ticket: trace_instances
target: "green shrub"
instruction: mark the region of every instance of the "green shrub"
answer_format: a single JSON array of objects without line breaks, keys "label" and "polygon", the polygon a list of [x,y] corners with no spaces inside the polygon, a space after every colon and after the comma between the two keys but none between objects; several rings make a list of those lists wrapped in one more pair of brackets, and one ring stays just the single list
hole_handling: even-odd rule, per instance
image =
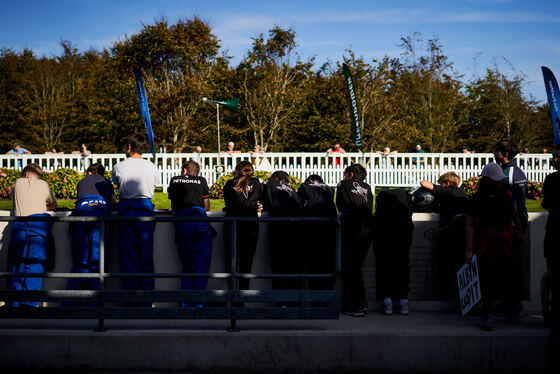
[{"label": "green shrub", "polygon": [[61,168],[49,173],[42,173],[42,179],[46,181],[57,198],[72,199],[77,198],[77,184],[86,174],[81,174],[72,169]]},{"label": "green shrub", "polygon": [[22,176],[21,170],[8,169],[0,169],[0,198],[11,198],[11,194],[16,180]]},{"label": "green shrub", "polygon": [[542,197],[542,191],[543,183],[532,181],[528,181],[527,184],[527,198],[533,200],[540,200]]},{"label": "green shrub", "polygon": [[[232,172],[221,177],[213,184],[210,190],[210,197],[216,199],[223,199],[223,189],[227,181],[233,178],[234,174]],[[253,176],[260,179],[261,182],[268,179],[272,173],[263,171],[255,171]],[[290,175],[289,178],[291,188],[297,191],[298,188],[301,183],[299,179],[295,177]]]},{"label": "green shrub", "polygon": [[460,187],[467,195],[471,196],[473,195],[477,192],[480,179],[480,177],[475,176],[463,181],[463,182]]}]

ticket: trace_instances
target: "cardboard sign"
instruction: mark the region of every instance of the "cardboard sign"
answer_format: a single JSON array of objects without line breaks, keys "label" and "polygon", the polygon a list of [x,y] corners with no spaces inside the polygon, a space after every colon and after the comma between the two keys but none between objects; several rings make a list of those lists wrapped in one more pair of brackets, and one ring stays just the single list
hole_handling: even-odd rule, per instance
[{"label": "cardboard sign", "polygon": [[481,295],[476,254],[472,258],[472,263],[463,265],[457,273],[457,279],[461,310],[464,317],[481,299]]}]

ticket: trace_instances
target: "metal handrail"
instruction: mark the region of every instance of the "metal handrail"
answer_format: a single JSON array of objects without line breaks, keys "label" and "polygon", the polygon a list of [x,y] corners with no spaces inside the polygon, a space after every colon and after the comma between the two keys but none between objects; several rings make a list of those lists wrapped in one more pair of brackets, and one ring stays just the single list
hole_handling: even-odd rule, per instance
[{"label": "metal handrail", "polygon": [[[106,307],[98,294],[105,292],[105,278],[126,278],[130,277],[141,278],[167,278],[200,277],[230,279],[232,289],[223,295],[231,297],[226,302],[242,298],[247,291],[239,291],[238,279],[272,278],[325,278],[337,276],[341,268],[340,243],[340,220],[335,217],[193,217],[160,217],[148,216],[142,217],[120,216],[74,216],[58,217],[0,216],[0,222],[104,222],[100,226],[100,248],[99,273],[67,273],[55,272],[33,273],[22,273],[0,272],[0,278],[24,277],[29,278],[99,278],[99,287],[98,291],[84,290],[78,290],[72,291],[71,295],[98,303],[100,310],[98,314],[98,327],[95,331],[105,331],[104,322],[105,316],[104,311]],[[105,222],[230,222],[231,238],[231,267],[230,272],[186,273],[109,273],[105,272]],[[335,230],[335,264],[333,273],[315,274],[245,273],[238,273],[236,267],[236,244],[237,222],[247,222],[245,221],[262,222],[333,222]],[[233,310],[229,313],[230,325],[230,331],[238,331],[236,323],[240,314]],[[43,295],[35,291],[0,291],[0,294]],[[180,291],[175,295],[183,295],[182,299],[177,298],[177,302],[183,301],[184,295],[193,294],[200,294],[199,291]],[[159,291],[140,291],[145,294],[149,293],[156,295]],[[328,303],[334,308],[338,308],[338,303]],[[192,315],[197,316],[201,313],[190,314],[184,313],[180,315]],[[281,315],[292,315],[284,311]],[[272,293],[281,291],[267,291]],[[65,311],[62,315],[68,315]]]}]

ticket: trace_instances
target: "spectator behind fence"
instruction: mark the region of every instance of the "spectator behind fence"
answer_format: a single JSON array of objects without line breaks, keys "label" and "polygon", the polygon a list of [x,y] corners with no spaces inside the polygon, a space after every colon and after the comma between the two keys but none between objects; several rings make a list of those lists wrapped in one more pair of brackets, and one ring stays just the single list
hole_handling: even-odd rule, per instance
[{"label": "spectator behind fence", "polygon": [[81,156],[81,165],[83,169],[87,169],[89,166],[89,162],[88,158],[91,154],[90,150],[88,150],[87,145],[83,142],[80,146],[80,150],[78,151],[72,151],[72,154],[76,154]]},{"label": "spectator behind fence", "polygon": [[[45,152],[46,155],[61,155],[65,153],[62,151],[60,151],[60,147],[55,145],[55,146],[52,147],[50,152]],[[51,159],[50,161],[50,165],[51,167],[55,167],[56,166],[57,168],[62,166],[62,159]]]},{"label": "spectator behind fence", "polygon": [[[413,165],[420,166],[422,166],[425,162],[425,161],[424,157],[413,157],[412,160]],[[411,152],[416,153],[425,153],[423,149],[422,149],[420,145],[416,145],[415,149]]]},{"label": "spectator behind fence", "polygon": [[[31,152],[24,148],[18,143],[16,143],[18,142],[14,143],[13,148],[6,153],[8,155],[14,155],[14,156],[26,154],[27,155],[31,154]],[[22,166],[22,160],[17,158],[16,163],[16,168],[21,170]]]},{"label": "spectator behind fence", "polygon": [[[206,211],[210,210],[209,189],[205,178],[198,176],[201,166],[196,162],[191,160],[182,165],[181,176],[176,176],[171,179],[168,190],[168,194],[175,217],[207,217]],[[209,273],[212,250],[212,238],[216,232],[208,222],[175,222],[175,240],[182,265],[182,273]],[[201,277],[181,278],[181,290],[205,290],[209,278]],[[186,307],[194,306],[203,307],[200,303],[195,304],[183,302],[181,306]]]},{"label": "spectator behind fence", "polygon": [[[333,154],[334,153],[338,153],[342,154],[347,152],[342,148],[341,148],[340,144],[337,140],[337,142],[334,142],[333,147],[329,149],[326,151],[329,156]],[[332,165],[341,166],[341,160],[340,156],[335,158],[331,158],[330,164]]]},{"label": "spectator behind fence", "polygon": [[[335,228],[332,222],[307,222],[301,224],[300,228],[304,260],[308,272],[313,273],[333,273],[335,268]],[[334,195],[331,189],[318,174],[312,174],[299,186],[298,195],[302,204],[302,215],[308,217],[337,217],[337,212],[334,200]],[[334,287],[335,278],[310,278],[308,281],[309,288],[313,290],[332,290]]]},{"label": "spectator behind fence", "polygon": [[542,207],[548,210],[549,213],[547,218],[544,241],[544,254],[547,266],[547,272],[541,281],[542,287],[543,314],[545,318],[545,322],[549,323],[550,308],[551,304],[549,301],[551,290],[551,276],[555,273],[557,273],[558,243],[560,243],[560,174],[560,145],[553,148],[552,159],[552,164],[556,171],[546,176],[543,186],[542,193],[543,194]]},{"label": "spectator behind fence", "polygon": [[[223,189],[226,214],[229,217],[258,217],[263,208],[260,202],[262,186],[259,179],[254,177],[254,169],[250,161],[242,161],[236,165],[234,173],[234,178],[227,181]],[[259,223],[256,221],[237,222],[236,239],[237,260],[236,269],[243,273],[251,273],[259,232]],[[226,222],[224,225],[224,246],[225,252],[226,272],[230,272],[231,268],[231,223]],[[249,288],[250,283],[250,279],[239,279],[240,289],[245,290]]]},{"label": "spectator behind fence", "polygon": [[[118,208],[120,216],[153,216],[154,206],[151,199],[154,195],[155,187],[158,183],[159,173],[154,164],[142,158],[142,154],[146,146],[146,140],[142,135],[134,134],[126,137],[125,141],[126,147],[126,159],[116,164],[113,168],[112,178],[113,182],[118,188],[119,203]],[[153,273],[154,269],[153,256],[153,238],[155,226],[153,222],[131,222],[119,223],[117,236],[119,247],[120,270],[124,273]],[[122,278],[123,290],[153,290],[155,283],[154,278]]]},{"label": "spectator behind fence", "polygon": [[[91,216],[100,217],[108,215],[111,209],[116,209],[116,199],[112,182],[104,177],[105,169],[99,162],[90,166],[85,177],[77,184],[77,199],[72,216]],[[70,226],[73,266],[72,273],[95,273],[99,271],[100,241],[100,225],[105,224],[98,222],[72,222]],[[95,278],[69,278],[66,289],[73,290],[94,290],[98,289],[99,280]]]},{"label": "spectator behind fence", "polygon": [[[236,149],[235,148],[235,143],[231,141],[229,141],[226,149],[219,153],[231,155],[235,153],[240,153],[240,151]],[[228,164],[226,165],[231,167],[233,162],[233,158],[231,157],[227,157],[226,162]]]},{"label": "spectator behind fence", "polygon": [[440,215],[438,242],[439,252],[439,256],[441,260],[441,282],[445,298],[450,299],[457,299],[457,290],[455,281],[457,272],[464,262],[466,215],[468,212],[470,202],[469,196],[458,187],[461,182],[460,178],[455,172],[448,172],[441,175],[438,180],[439,185],[426,181],[421,181],[419,185],[431,191],[435,198],[434,204],[437,211]]},{"label": "spectator behind fence", "polygon": [[473,197],[470,212],[467,220],[466,261],[470,263],[475,253],[478,260],[483,312],[485,316],[481,327],[486,330],[494,330],[494,322],[495,302],[502,300],[509,313],[507,320],[512,322],[518,317],[517,300],[518,294],[517,285],[520,281],[517,269],[517,261],[515,250],[515,243],[516,237],[521,237],[520,223],[510,186],[504,182],[503,172],[500,166],[494,163],[489,163],[483,168],[478,190]]},{"label": "spectator behind fence", "polygon": [[[299,223],[281,222],[270,222],[269,227],[270,266],[272,273],[302,273],[303,261],[301,250],[300,236],[298,234]],[[271,217],[296,217],[301,216],[301,202],[297,193],[289,186],[289,175],[283,171],[275,171],[265,183],[263,193],[263,210],[269,212]],[[278,278],[272,280],[273,289],[278,290],[292,290],[300,288],[300,279],[286,279]]]},{"label": "spectator behind fence", "polygon": [[338,183],[336,198],[336,204],[341,216],[341,227],[342,233],[341,237],[342,251],[342,272],[343,290],[342,294],[343,308],[343,313],[355,317],[362,317],[367,313],[368,307],[365,297],[365,290],[362,269],[364,261],[371,244],[371,237],[373,198],[371,187],[365,182],[366,174],[365,168],[359,164],[352,164],[345,169],[343,180]]},{"label": "spectator behind fence", "polygon": [[383,300],[383,314],[388,315],[393,314],[393,300],[398,301],[398,313],[402,315],[409,315],[408,299],[410,276],[409,255],[414,227],[412,220],[412,201],[410,195],[403,189],[382,190],[376,197],[376,210],[373,220],[373,242],[376,255],[376,267],[378,296]]},{"label": "spectator behind fence", "polygon": [[[8,251],[7,271],[14,273],[42,273],[54,268],[54,244],[51,233],[52,222],[13,222]],[[48,217],[47,211],[51,211],[57,208],[57,203],[52,191],[46,182],[40,179],[42,171],[38,165],[31,163],[22,170],[22,178],[17,179],[13,191],[14,210],[15,216]],[[18,277],[8,279],[8,286],[9,290],[30,291],[40,291],[42,286],[42,278],[24,278]],[[40,302],[21,302],[11,302],[12,307],[29,306],[38,307]]]}]

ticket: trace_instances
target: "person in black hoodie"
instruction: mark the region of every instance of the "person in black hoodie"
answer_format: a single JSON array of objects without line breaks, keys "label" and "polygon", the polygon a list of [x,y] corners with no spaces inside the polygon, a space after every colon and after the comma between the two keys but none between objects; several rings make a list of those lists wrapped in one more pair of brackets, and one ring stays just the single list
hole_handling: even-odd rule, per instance
[{"label": "person in black hoodie", "polygon": [[[300,251],[300,241],[298,235],[298,225],[290,222],[275,222],[269,224],[269,237],[270,261],[272,273],[301,273],[303,261]],[[283,171],[275,171],[265,183],[263,197],[263,207],[265,211],[269,212],[271,217],[296,217],[301,215],[301,203],[297,193],[289,185],[289,177],[287,173]],[[272,281],[273,289],[280,290],[291,290],[300,288],[300,282],[298,279],[278,278]]]},{"label": "person in black hoodie", "polygon": [[[253,165],[248,161],[242,161],[236,165],[234,173],[234,178],[227,181],[223,188],[224,196],[226,216],[237,217],[258,217],[258,213],[262,210],[262,206],[259,202],[262,190],[260,182],[258,178],[253,177],[254,171]],[[246,222],[238,222],[236,234],[237,262],[237,267],[240,272],[245,273],[250,273],[251,271],[259,233],[259,224],[256,220]],[[231,257],[230,253],[231,243],[231,223],[224,225],[224,232],[226,255],[226,271],[229,272],[231,268]],[[241,279],[239,283],[241,290],[249,289],[250,279]]]},{"label": "person in black hoodie", "polygon": [[373,242],[376,254],[376,269],[378,296],[383,299],[384,303],[383,313],[390,316],[393,312],[393,299],[398,300],[398,312],[402,315],[409,315],[408,297],[410,278],[409,253],[412,241],[413,226],[412,217],[412,203],[410,195],[403,189],[382,190],[376,198],[376,210],[373,220]]},{"label": "person in black hoodie", "polygon": [[[327,222],[307,222],[300,226],[302,234],[301,236],[302,243],[305,249],[304,253],[307,270],[311,273],[331,273],[334,271],[335,257],[335,233],[333,223]],[[324,183],[322,178],[318,175],[314,174],[308,177],[300,186],[298,190],[298,195],[302,203],[302,209],[303,216],[310,217],[337,217],[337,212],[334,200],[334,195],[330,187]],[[309,278],[308,281],[309,288],[315,290],[333,290],[335,278]]]},{"label": "person in black hoodie", "polygon": [[373,199],[371,188],[364,180],[366,176],[366,169],[361,164],[352,164],[345,169],[344,180],[340,181],[337,188],[336,204],[341,215],[342,240],[342,249],[343,313],[351,316],[362,317],[367,313],[367,303],[365,299],[365,290],[362,271],[364,261],[371,244],[371,235]]}]

